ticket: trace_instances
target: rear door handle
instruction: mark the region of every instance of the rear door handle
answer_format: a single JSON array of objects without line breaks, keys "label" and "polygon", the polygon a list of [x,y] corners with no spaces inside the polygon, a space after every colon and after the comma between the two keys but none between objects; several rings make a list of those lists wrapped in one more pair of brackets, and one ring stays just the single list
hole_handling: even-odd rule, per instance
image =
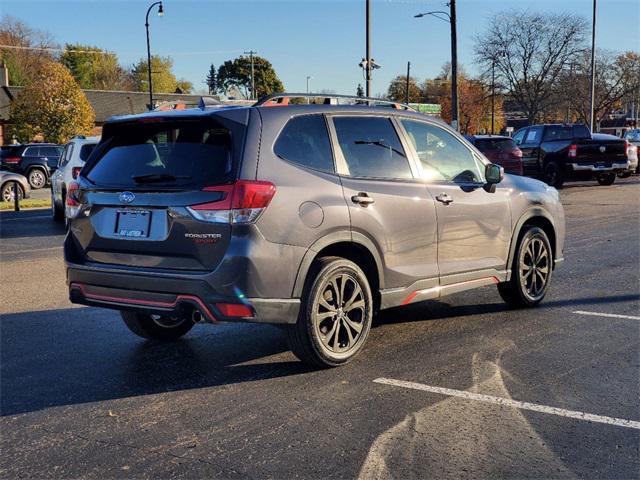
[{"label": "rear door handle", "polygon": [[452,198],[447,194],[445,193],[441,193],[435,197],[436,200],[444,204],[444,205],[448,205],[453,202],[453,198]]},{"label": "rear door handle", "polygon": [[368,196],[369,195],[365,192],[359,192],[358,194],[351,197],[352,202],[356,203],[364,207],[374,203],[374,199]]}]

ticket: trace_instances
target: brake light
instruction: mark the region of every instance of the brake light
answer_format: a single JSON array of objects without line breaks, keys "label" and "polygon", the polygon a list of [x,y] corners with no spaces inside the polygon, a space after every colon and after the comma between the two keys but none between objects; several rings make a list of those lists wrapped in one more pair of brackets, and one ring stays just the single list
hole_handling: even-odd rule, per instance
[{"label": "brake light", "polygon": [[68,184],[66,195],[66,205],[70,207],[78,207],[80,204],[78,200],[77,195],[79,191],[79,184],[73,181]]},{"label": "brake light", "polygon": [[568,157],[571,158],[576,158],[577,156],[577,152],[578,146],[575,144],[571,144],[568,151]]},{"label": "brake light", "polygon": [[253,310],[248,306],[244,304],[217,303],[215,305],[222,315],[226,317],[253,317]]},{"label": "brake light", "polygon": [[82,168],[83,167],[73,167],[72,170],[72,177],[74,180],[77,179]]},{"label": "brake light", "polygon": [[260,181],[237,180],[233,185],[210,187],[206,187],[203,191],[214,191],[223,193],[223,198],[217,201],[194,205],[186,208],[198,220],[214,223],[227,223],[238,224],[255,222],[260,215],[269,204],[276,192],[276,186],[270,182]]},{"label": "brake light", "polygon": [[8,157],[4,159],[4,163],[11,164],[17,164],[21,162],[21,157],[17,156],[18,157]]}]

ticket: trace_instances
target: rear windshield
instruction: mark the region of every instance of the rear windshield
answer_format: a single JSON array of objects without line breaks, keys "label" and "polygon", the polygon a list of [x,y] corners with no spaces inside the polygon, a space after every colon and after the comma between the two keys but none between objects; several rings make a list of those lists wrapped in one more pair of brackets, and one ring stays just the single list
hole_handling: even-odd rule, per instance
[{"label": "rear windshield", "polygon": [[509,152],[513,151],[516,147],[515,142],[511,139],[495,138],[489,138],[485,139],[476,139],[476,145],[479,150],[484,151],[498,152],[500,153],[505,152]]},{"label": "rear windshield", "polygon": [[85,176],[92,183],[107,187],[125,187],[129,188],[155,186],[197,186],[224,183],[232,179],[233,172],[231,131],[211,120],[202,120],[162,121],[127,123],[110,126],[108,138],[98,147]]},{"label": "rear windshield", "polygon": [[3,146],[0,150],[0,157],[4,158],[14,156],[18,156],[21,154],[21,150],[25,147],[19,146]]},{"label": "rear windshield", "polygon": [[546,128],[544,136],[544,141],[566,140],[590,138],[589,129],[583,125],[575,125],[573,126],[567,125],[557,126],[550,126]]},{"label": "rear windshield", "polygon": [[79,156],[82,161],[86,161],[92,152],[95,148],[97,144],[85,144],[81,147]]}]

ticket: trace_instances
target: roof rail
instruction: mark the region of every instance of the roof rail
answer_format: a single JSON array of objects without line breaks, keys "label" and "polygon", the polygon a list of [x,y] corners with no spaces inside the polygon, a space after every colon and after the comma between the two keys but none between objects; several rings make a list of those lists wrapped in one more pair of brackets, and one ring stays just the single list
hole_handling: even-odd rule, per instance
[{"label": "roof rail", "polygon": [[343,104],[374,106],[387,106],[393,108],[412,111],[416,111],[413,108],[406,104],[389,100],[375,98],[346,95],[315,93],[293,93],[283,92],[267,95],[262,97],[252,106],[266,106],[270,104],[274,106],[279,105],[283,106],[290,104],[289,100],[292,98],[315,99],[323,99],[323,104],[328,104],[341,105],[340,100],[351,100],[351,102],[344,102]]}]

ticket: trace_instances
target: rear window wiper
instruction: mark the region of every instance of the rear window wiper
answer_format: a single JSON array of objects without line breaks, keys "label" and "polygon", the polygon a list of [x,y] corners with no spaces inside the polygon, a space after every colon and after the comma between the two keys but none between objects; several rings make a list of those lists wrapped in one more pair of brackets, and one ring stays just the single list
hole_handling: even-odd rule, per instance
[{"label": "rear window wiper", "polygon": [[177,180],[184,179],[191,179],[191,176],[178,176],[170,174],[162,173],[164,174],[155,174],[135,175],[131,177],[134,182],[139,183],[152,183],[173,182]]}]

